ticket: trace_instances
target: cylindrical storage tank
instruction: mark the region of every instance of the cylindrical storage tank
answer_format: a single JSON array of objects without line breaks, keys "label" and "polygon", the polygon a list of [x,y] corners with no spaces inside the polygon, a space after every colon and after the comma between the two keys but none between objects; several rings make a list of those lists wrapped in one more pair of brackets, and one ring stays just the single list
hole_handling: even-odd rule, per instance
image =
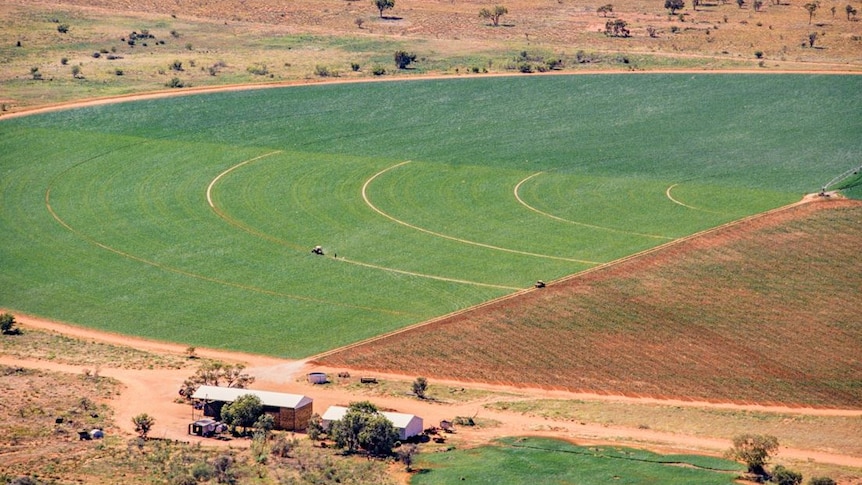
[{"label": "cylindrical storage tank", "polygon": [[327,375],[322,372],[312,372],[307,374],[307,379],[309,383],[316,384],[325,384],[327,381]]}]

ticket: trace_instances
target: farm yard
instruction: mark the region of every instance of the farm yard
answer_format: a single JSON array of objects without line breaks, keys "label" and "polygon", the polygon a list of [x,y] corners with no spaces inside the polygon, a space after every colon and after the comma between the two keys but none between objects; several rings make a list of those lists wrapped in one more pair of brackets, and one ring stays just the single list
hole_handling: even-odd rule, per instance
[{"label": "farm yard", "polygon": [[[739,432],[770,433],[782,441],[777,460],[811,476],[830,475],[842,485],[861,484],[858,417],[862,409],[862,324],[854,307],[862,280],[860,261],[862,113],[858,23],[851,5],[826,1],[810,11],[789,2],[702,3],[672,13],[655,0],[597,7],[574,0],[511,1],[498,27],[476,13],[488,5],[472,0],[401,1],[384,13],[366,1],[196,1],[174,1],[12,0],[0,6],[0,310],[19,315],[25,329],[0,340],[0,380],[11,404],[0,416],[4,436],[0,481],[25,475],[58,484],[121,476],[126,483],[181,482],[227,458],[241,482],[282,483],[304,463],[364,483],[446,483],[463,480],[606,483],[608,477],[633,483],[731,483],[744,467],[717,458]],[[244,441],[187,446],[188,410],[175,395],[184,378],[210,358],[248,365],[261,390],[310,394],[321,407],[365,399],[439,423],[471,414],[478,423],[424,446],[412,474],[295,441],[289,457],[263,456]],[[136,442],[130,419],[141,411],[156,416],[158,439]],[[104,443],[72,441],[80,419],[107,432]],[[407,389],[418,374],[433,383],[424,399]],[[411,65],[394,67],[392,51],[402,51]],[[299,377],[306,372],[324,376],[317,386]],[[815,195],[840,173],[846,178]]]}]

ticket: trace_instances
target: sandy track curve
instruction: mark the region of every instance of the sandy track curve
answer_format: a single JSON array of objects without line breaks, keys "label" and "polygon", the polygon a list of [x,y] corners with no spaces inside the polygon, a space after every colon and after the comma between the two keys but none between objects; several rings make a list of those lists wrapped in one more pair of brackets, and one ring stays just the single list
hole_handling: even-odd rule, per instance
[{"label": "sandy track curve", "polygon": [[[498,426],[476,429],[459,428],[456,438],[468,445],[482,444],[499,437],[518,435],[544,436],[570,440],[582,444],[602,443],[625,444],[666,452],[693,452],[718,455],[730,447],[730,440],[694,436],[628,427],[555,420],[482,408],[483,404],[502,397],[492,397],[477,401],[449,404],[421,401],[408,397],[375,396],[371,399],[380,407],[421,415],[428,426],[457,415],[473,416],[478,413],[482,418],[499,422]],[[184,379],[193,372],[189,369],[132,370],[104,366],[99,369],[99,375],[116,379],[126,387],[121,394],[108,403],[114,408],[116,425],[125,433],[134,433],[131,417],[144,412],[156,418],[156,424],[150,436],[202,443],[215,446],[246,446],[247,442],[240,440],[224,442],[200,439],[186,434],[187,426],[193,417],[190,406],[176,403],[177,391]],[[308,395],[313,398],[315,411],[321,412],[331,405],[343,405],[366,397],[338,387],[316,387],[306,382],[304,377],[307,372],[316,371],[334,373],[344,369],[333,369],[309,364],[304,361],[294,361],[259,355],[196,347],[196,355],[245,365],[248,372],[257,378],[253,388]],[[650,399],[486,385],[470,386],[494,391],[527,394],[536,399],[581,399],[666,405],[824,416],[862,416],[862,410],[818,409]],[[24,330],[31,328],[54,332],[84,340],[101,342],[164,354],[185,355],[187,346],[132,337],[75,326],[30,316],[17,314],[16,319]],[[815,461],[821,463],[862,468],[862,456],[783,447],[777,454],[778,458]],[[0,356],[0,364],[79,374],[87,367],[47,361]],[[375,373],[379,378],[409,380],[409,376]],[[438,384],[464,386],[460,382],[440,380]]]}]

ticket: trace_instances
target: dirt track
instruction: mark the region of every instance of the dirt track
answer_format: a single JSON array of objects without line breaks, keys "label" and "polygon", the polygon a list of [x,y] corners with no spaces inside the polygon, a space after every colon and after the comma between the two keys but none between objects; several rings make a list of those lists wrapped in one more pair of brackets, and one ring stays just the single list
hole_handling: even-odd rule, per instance
[{"label": "dirt track", "polygon": [[[467,445],[481,444],[498,437],[517,435],[538,435],[572,440],[580,443],[627,443],[660,451],[686,451],[718,455],[730,447],[729,440],[704,438],[644,429],[546,419],[484,409],[482,405],[500,397],[460,404],[442,404],[409,398],[374,396],[373,401],[380,407],[420,415],[428,426],[457,415],[472,416],[478,414],[482,418],[499,422],[498,426],[476,429],[460,428],[456,438]],[[132,416],[145,412],[156,418],[156,424],[150,435],[218,446],[226,442],[199,439],[186,434],[186,427],[193,417],[189,405],[175,403],[177,389],[190,374],[190,370],[134,370],[103,367],[99,372],[102,376],[115,378],[124,384],[126,390],[109,403],[116,411],[116,423],[124,432],[133,433]],[[256,377],[254,388],[308,395],[314,399],[316,412],[321,412],[331,405],[345,404],[363,397],[342,389],[315,387],[303,380],[305,373],[318,370],[331,373],[337,370],[307,365],[302,361],[291,361],[263,356],[197,348],[196,355],[245,365],[248,372]],[[531,398],[579,399],[686,406],[828,416],[862,416],[862,411],[852,410],[792,408],[645,399],[592,395],[534,389],[512,388],[504,386],[481,386],[494,391],[529,394]],[[156,353],[185,355],[185,346],[135,338],[19,315],[17,319],[23,329],[36,328],[87,340],[127,346]],[[862,468],[862,457],[783,447],[777,457]],[[0,364],[81,374],[84,367],[37,360],[29,360],[0,356]],[[409,376],[377,375],[382,378],[410,380]],[[243,441],[231,441],[229,446],[243,446]]]}]

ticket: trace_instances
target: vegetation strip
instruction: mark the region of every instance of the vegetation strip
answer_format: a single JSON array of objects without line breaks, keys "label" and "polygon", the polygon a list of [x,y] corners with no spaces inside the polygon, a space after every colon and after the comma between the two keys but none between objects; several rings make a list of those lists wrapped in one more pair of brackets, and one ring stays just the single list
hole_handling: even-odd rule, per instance
[{"label": "vegetation strip", "polygon": [[511,249],[463,239],[425,229],[400,220],[384,212],[375,206],[370,200],[367,195],[367,188],[375,178],[389,171],[409,163],[411,161],[404,161],[380,171],[367,180],[362,188],[362,197],[368,207],[384,217],[397,223],[418,231],[442,238],[466,244],[509,253],[541,258],[595,265],[602,264],[598,262],[558,256],[546,255]]}]

